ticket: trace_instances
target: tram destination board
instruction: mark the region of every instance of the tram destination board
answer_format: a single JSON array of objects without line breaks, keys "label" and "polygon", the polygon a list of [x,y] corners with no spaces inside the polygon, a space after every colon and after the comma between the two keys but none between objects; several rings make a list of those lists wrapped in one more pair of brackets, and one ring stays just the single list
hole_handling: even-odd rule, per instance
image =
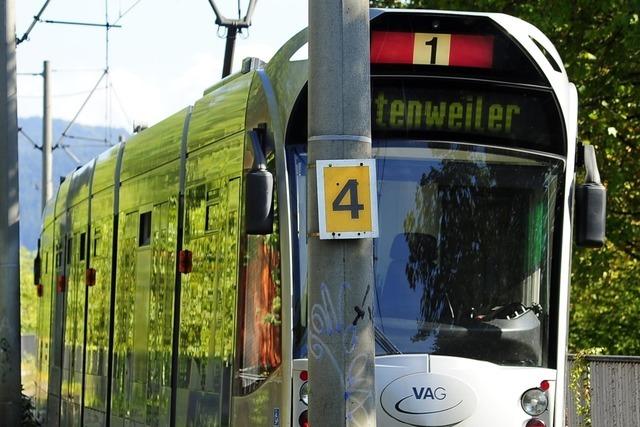
[{"label": "tram destination board", "polygon": [[405,81],[381,79],[372,86],[372,120],[374,136],[391,137],[412,137],[422,139],[439,139],[453,141],[464,141],[555,152],[561,155],[564,151],[564,142],[562,138],[563,125],[553,95],[545,89],[524,89],[492,84],[473,84],[422,79]]},{"label": "tram destination board", "polygon": [[393,32],[373,31],[371,37],[371,63],[410,64],[473,67],[484,68],[492,68],[494,52],[494,37],[482,35]]}]

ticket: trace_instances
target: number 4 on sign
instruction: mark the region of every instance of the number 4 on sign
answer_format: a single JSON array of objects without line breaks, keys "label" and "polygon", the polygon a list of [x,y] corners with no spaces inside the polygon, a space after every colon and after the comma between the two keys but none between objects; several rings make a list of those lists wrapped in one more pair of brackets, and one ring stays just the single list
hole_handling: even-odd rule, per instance
[{"label": "number 4 on sign", "polygon": [[[349,179],[334,200],[332,205],[333,211],[351,211],[351,219],[359,219],[359,210],[364,210],[364,205],[358,203],[358,181],[355,179]],[[350,204],[342,204],[348,192],[350,196]]]},{"label": "number 4 on sign", "polygon": [[358,160],[324,160],[316,162],[318,188],[319,229],[320,239],[342,239],[369,238],[378,236],[378,226],[375,161],[371,159],[362,159]]}]

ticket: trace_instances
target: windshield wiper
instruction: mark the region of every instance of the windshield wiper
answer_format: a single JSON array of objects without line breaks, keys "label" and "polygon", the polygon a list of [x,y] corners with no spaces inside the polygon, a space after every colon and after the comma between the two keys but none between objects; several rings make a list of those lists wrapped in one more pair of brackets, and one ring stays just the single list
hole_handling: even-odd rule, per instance
[{"label": "windshield wiper", "polygon": [[388,354],[402,354],[402,352],[395,346],[391,340],[389,340],[386,336],[378,327],[374,325],[375,337],[376,343],[382,347]]}]

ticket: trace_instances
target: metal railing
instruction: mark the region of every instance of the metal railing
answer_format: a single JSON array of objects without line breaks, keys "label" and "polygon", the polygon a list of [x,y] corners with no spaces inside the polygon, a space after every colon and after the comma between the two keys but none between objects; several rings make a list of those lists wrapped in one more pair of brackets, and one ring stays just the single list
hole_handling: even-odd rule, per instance
[{"label": "metal railing", "polygon": [[571,373],[582,371],[578,396],[580,401],[575,400],[576,393],[568,386],[566,390],[566,426],[571,427],[581,427],[585,426],[600,427],[625,427],[640,426],[640,357],[628,356],[585,356],[581,359],[570,355],[567,373],[567,385],[571,384]]}]

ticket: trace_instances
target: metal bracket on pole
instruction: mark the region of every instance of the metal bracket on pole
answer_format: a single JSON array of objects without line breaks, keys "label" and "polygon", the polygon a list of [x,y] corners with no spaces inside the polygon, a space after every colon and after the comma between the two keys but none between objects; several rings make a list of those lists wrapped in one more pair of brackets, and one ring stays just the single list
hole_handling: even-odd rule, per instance
[{"label": "metal bracket on pole", "polygon": [[106,23],[105,24],[99,23],[80,22],[72,21],[50,20],[40,20],[39,22],[50,24],[72,25],[79,26],[99,27],[108,29],[113,28],[122,28],[121,25]]},{"label": "metal bracket on pole", "polygon": [[214,0],[208,0],[216,16],[215,24],[227,28],[226,44],[222,78],[228,76],[231,72],[231,64],[232,66],[234,52],[236,35],[244,28],[248,28],[251,24],[251,18],[253,14],[257,0],[250,0],[245,16],[241,19],[230,19],[224,16],[216,5]]},{"label": "metal bracket on pole", "polygon": [[309,142],[314,142],[319,141],[317,142],[328,141],[344,141],[361,142],[369,144],[373,143],[372,142],[372,138],[368,136],[354,135],[319,135],[315,136],[311,136],[307,138]]},{"label": "metal bracket on pole", "polygon": [[584,145],[583,148],[584,164],[586,171],[585,181],[588,183],[592,183],[601,184],[601,181],[596,159],[595,150],[592,145]]},{"label": "metal bracket on pole", "polygon": [[37,23],[40,22],[40,18],[43,13],[47,7],[50,1],[51,0],[46,0],[39,12],[35,15],[33,20],[27,30],[22,37],[18,38],[16,36],[16,45],[20,44],[28,39],[29,35]]}]

